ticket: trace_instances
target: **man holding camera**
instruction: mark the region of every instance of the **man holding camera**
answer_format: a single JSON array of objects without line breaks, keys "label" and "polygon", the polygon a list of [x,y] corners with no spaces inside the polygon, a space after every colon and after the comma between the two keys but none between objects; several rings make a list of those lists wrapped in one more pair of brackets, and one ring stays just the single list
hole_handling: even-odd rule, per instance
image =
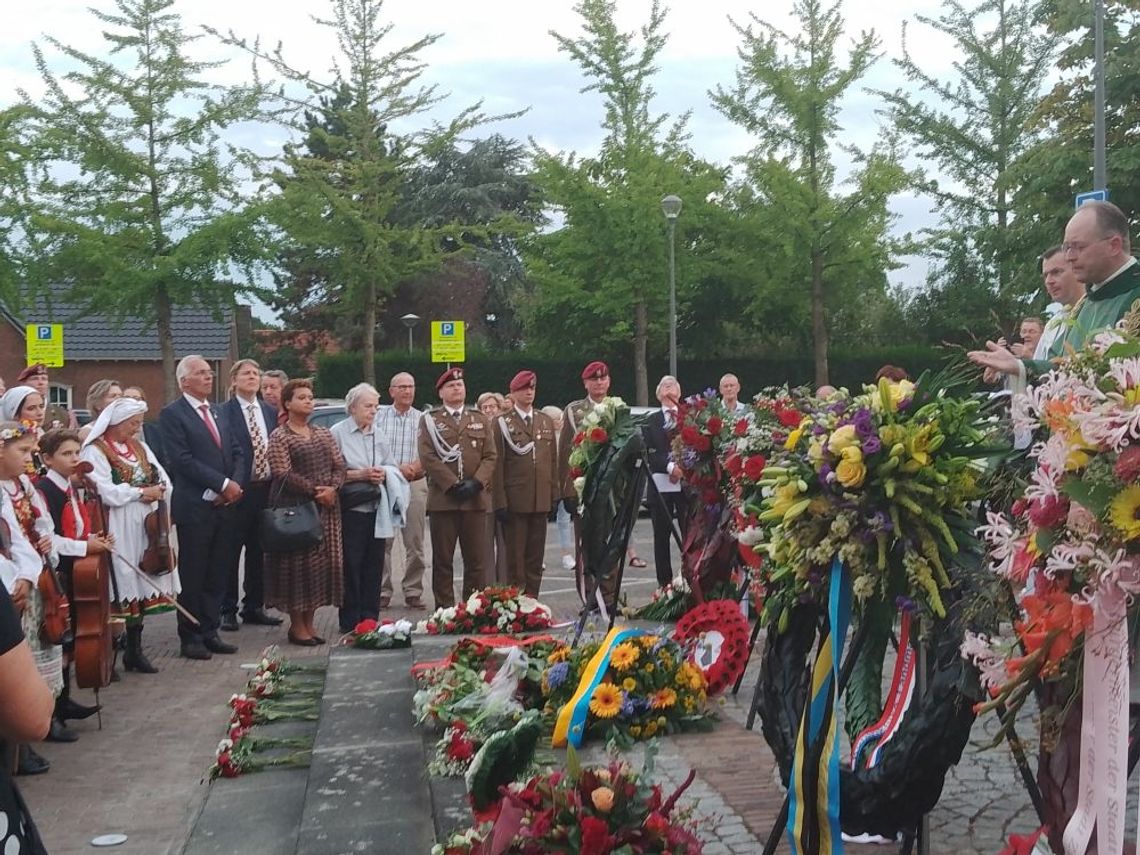
[{"label": "man holding camera", "polygon": [[424,415],[419,440],[419,453],[428,483],[427,510],[430,520],[432,551],[432,590],[436,608],[453,606],[455,602],[453,562],[456,542],[460,545],[464,568],[462,594],[465,598],[486,584],[483,560],[488,551],[486,517],[492,508],[490,488],[497,461],[496,443],[489,420],[477,410],[465,406],[466,391],[462,368],[447,369],[435,382],[442,406],[433,408]]}]

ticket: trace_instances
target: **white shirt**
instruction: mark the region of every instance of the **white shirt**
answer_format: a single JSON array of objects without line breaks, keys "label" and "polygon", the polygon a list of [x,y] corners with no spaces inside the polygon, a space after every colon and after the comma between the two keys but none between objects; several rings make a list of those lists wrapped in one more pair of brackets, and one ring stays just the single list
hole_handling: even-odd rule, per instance
[{"label": "white shirt", "polygon": [[525,421],[529,420],[533,420],[533,415],[534,411],[533,408],[529,411],[525,412],[516,406],[514,409],[517,415]]},{"label": "white shirt", "polygon": [[24,579],[36,584],[43,567],[43,559],[26,537],[16,515],[11,499],[5,489],[0,496],[0,515],[8,525],[11,535],[11,561],[0,555],[0,579],[10,594],[13,590],[17,581]]},{"label": "white shirt", "polygon": [[1130,256],[1126,262],[1125,262],[1103,281],[1090,286],[1089,291],[1096,292],[1106,283],[1114,279],[1137,262],[1135,257]]},{"label": "white shirt", "polygon": [[86,556],[87,550],[86,537],[88,533],[83,528],[83,517],[78,505],[78,499],[69,481],[52,469],[48,469],[45,476],[67,495],[71,504],[76,528],[76,539],[67,538],[60,534],[53,535],[53,542],[58,553],[63,556],[80,557]]},{"label": "white shirt", "polygon": [[254,419],[260,430],[262,438],[267,447],[270,431],[265,421],[263,412],[259,402],[256,397],[252,399],[243,398],[240,394],[235,394],[235,398],[239,404],[241,409],[243,419],[248,427],[251,406]]},{"label": "white shirt", "polygon": [[[213,428],[213,432],[220,438],[220,430],[216,421],[213,416],[211,405],[208,401],[198,399],[188,393],[183,392],[183,397],[190,405],[200,419],[207,420]],[[211,501],[219,495],[210,489],[206,489],[203,493],[202,498],[205,501]],[[224,478],[221,490],[224,492],[230,484],[230,478]],[[207,408],[204,417],[201,408],[204,404]]]}]

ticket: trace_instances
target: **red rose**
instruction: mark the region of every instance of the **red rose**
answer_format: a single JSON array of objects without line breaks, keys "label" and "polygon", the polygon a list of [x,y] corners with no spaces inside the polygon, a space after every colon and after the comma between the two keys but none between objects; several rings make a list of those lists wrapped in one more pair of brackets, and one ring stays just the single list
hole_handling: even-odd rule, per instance
[{"label": "red rose", "polygon": [[723,427],[723,420],[719,417],[713,416],[708,419],[706,427],[710,434],[714,436],[719,435]]},{"label": "red rose", "polygon": [[579,431],[573,438],[572,444],[576,446],[581,445],[585,438],[585,434],[583,431]]},{"label": "red rose", "polygon": [[746,478],[753,481],[757,481],[761,478],[767,462],[763,455],[752,455],[744,462],[743,471]]},{"label": "red rose", "polygon": [[587,815],[582,817],[579,822],[581,831],[581,855],[607,855],[611,851],[615,841],[614,837],[609,832],[608,823],[597,817]]},{"label": "red rose", "polygon": [[734,428],[734,435],[738,437],[742,437],[746,435],[748,430],[748,420],[743,418],[736,421]]},{"label": "red rose", "polygon": [[704,398],[701,398],[696,401],[695,407],[698,411],[702,411],[707,408],[708,404],[708,400]]},{"label": "red rose", "polygon": [[776,411],[776,416],[779,422],[786,427],[794,428],[799,426],[802,419],[801,415],[798,410],[779,407]]},{"label": "red rose", "polygon": [[598,443],[603,443],[607,441],[608,435],[605,429],[599,426],[591,429],[589,436],[591,442]]},{"label": "red rose", "polygon": [[731,477],[736,478],[740,476],[743,470],[743,459],[740,454],[736,452],[732,452],[726,457],[724,465]]},{"label": "red rose", "polygon": [[377,621],[373,619],[362,619],[355,627],[353,631],[355,635],[361,635],[373,632],[377,629],[379,625]]},{"label": "red rose", "polygon": [[573,467],[569,470],[569,474],[572,479],[576,479],[584,474],[584,471],[579,467]]},{"label": "red rose", "polygon": [[1129,446],[1120,453],[1114,467],[1114,472],[1118,478],[1127,483],[1140,479],[1140,446]]}]

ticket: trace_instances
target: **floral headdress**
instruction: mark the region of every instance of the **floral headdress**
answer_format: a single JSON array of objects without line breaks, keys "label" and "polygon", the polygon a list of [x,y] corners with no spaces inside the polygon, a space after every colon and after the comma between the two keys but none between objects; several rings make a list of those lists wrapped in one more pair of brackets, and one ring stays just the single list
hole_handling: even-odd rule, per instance
[{"label": "floral headdress", "polygon": [[0,429],[0,442],[6,443],[11,441],[17,440],[34,432],[34,427],[27,423],[22,422],[13,426]]}]

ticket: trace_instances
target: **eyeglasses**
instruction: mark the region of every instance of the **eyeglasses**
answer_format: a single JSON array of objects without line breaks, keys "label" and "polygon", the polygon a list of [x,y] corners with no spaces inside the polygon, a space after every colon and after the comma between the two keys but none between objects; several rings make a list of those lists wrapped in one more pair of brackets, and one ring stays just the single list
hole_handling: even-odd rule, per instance
[{"label": "eyeglasses", "polygon": [[414,389],[416,385],[412,384],[404,384],[400,385],[395,385],[389,388],[400,390],[405,389]]},{"label": "eyeglasses", "polygon": [[1062,252],[1067,255],[1071,253],[1079,255],[1095,244],[1111,240],[1114,236],[1110,235],[1090,242],[1085,243],[1073,242],[1075,243],[1066,242],[1062,244]]}]

